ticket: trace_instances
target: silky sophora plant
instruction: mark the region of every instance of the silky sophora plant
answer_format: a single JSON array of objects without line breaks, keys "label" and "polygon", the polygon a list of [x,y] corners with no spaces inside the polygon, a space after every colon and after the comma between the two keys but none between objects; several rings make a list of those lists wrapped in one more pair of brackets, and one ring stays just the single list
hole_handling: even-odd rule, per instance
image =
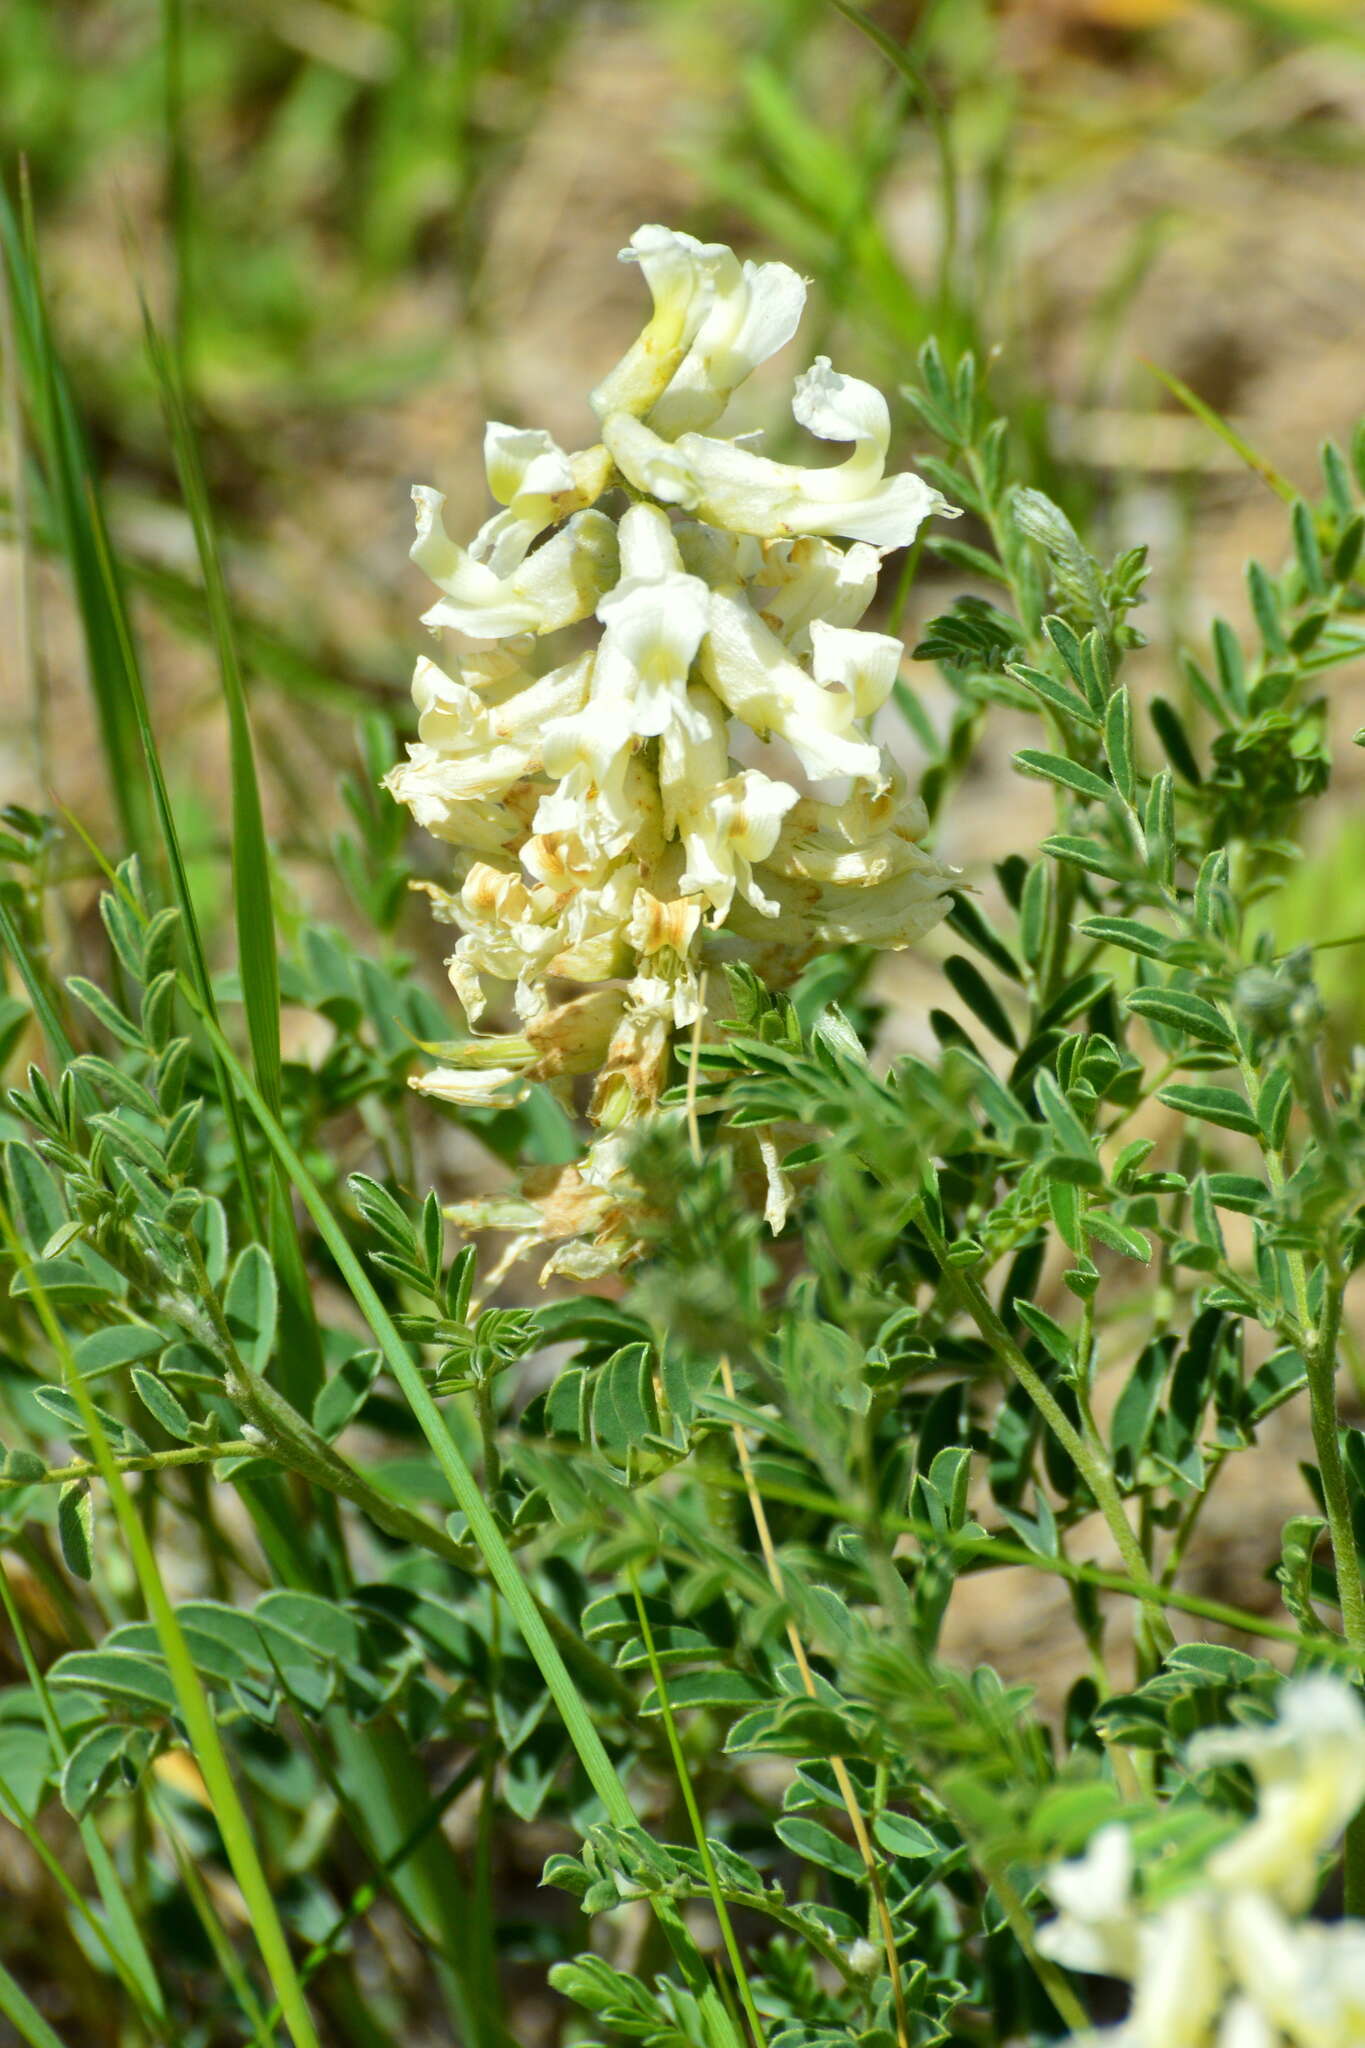
[{"label": "silky sophora plant", "polygon": [[[386,785],[454,853],[451,886],[428,888],[436,915],[460,929],[448,971],[472,1027],[484,1016],[487,981],[512,983],[521,1033],[474,1036],[414,1086],[464,1106],[514,1101],[533,1081],[596,1074],[589,1114],[601,1133],[579,1164],[501,1221],[521,1221],[526,1245],[561,1239],[545,1268],[588,1278],[620,1262],[633,1246],[624,1133],[655,1106],[666,1079],[671,1039],[703,1016],[707,966],[744,960],[779,987],[824,947],[855,941],[890,949],[910,945],[947,912],[946,869],[921,845],[927,815],[868,725],[891,691],[904,650],[895,637],[861,629],[885,552],[910,544],[926,517],[954,510],[919,476],[885,473],[891,422],[883,394],[820,358],[797,380],[791,410],[802,429],[852,451],[834,466],[785,465],[755,451],[751,435],[714,435],[735,389],[796,333],[806,285],[786,264],[740,262],[729,248],[655,225],[639,228],[621,258],[642,268],[654,305],[642,334],[591,395],[601,442],[570,456],[544,431],[490,423],[484,440],[488,487],[501,508],[464,548],[446,534],[441,493],[417,486],[415,559],[442,593],[423,619],[459,651],[416,664],[417,739]],[[782,1179],[768,1150],[769,1221],[783,1215]]]}]

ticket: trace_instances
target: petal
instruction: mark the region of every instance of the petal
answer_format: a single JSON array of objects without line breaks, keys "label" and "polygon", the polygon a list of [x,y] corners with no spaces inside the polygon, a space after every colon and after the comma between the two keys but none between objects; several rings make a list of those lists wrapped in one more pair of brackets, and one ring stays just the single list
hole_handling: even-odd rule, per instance
[{"label": "petal", "polygon": [[515,428],[499,422],[489,422],[485,429],[484,446],[485,470],[491,494],[500,505],[509,506],[522,494],[549,496],[574,489],[575,478],[568,456],[545,430]]},{"label": "petal", "polygon": [[880,481],[880,457],[870,463],[860,455],[832,468],[813,469],[775,462],[727,440],[686,432],[672,445],[640,421],[616,414],[603,420],[603,438],[624,477],[637,488],[665,502],[682,505],[708,523],[739,533],[775,539],[800,534],[839,535],[887,549],[907,545],[929,514],[953,512],[934,488],[911,472]]},{"label": "petal", "polygon": [[604,693],[596,693],[580,711],[547,724],[542,737],[541,756],[547,774],[561,781],[579,767],[586,767],[599,781],[607,778],[617,758],[630,745],[632,737],[626,715],[629,708]]},{"label": "petal", "polygon": [[623,476],[638,489],[667,504],[694,505],[698,497],[691,464],[677,449],[643,422],[624,410],[615,410],[602,416],[602,440]]},{"label": "petal", "polygon": [[865,448],[879,475],[890,443],[890,414],[884,395],[869,383],[834,371],[829,358],[821,356],[796,381],[791,410],[799,424],[821,439],[837,442],[852,442]]},{"label": "petal", "polygon": [[1222,2003],[1227,1975],[1218,1948],[1213,1910],[1207,1895],[1195,1893],[1180,1897],[1142,1925],[1139,1934],[1139,1969],[1131,2015],[1131,2029],[1140,2048],[1204,2048]]},{"label": "petal", "polygon": [[443,519],[445,496],[431,487],[415,485],[411,493],[415,511],[416,537],[410,550],[410,558],[443,590],[453,596],[465,596],[473,602],[483,595],[491,598],[497,591],[498,579],[492,570],[472,560],[468,552],[452,541],[446,532]]},{"label": "petal", "polygon": [[711,599],[710,629],[700,651],[699,667],[719,699],[762,736],[774,731],[791,744],[809,774],[817,778],[833,775],[876,777],[880,768],[880,751],[868,741],[845,736],[855,712],[849,695],[824,691],[789,655],[779,639],[744,601],[714,592]]},{"label": "petal", "polygon": [[911,871],[861,887],[822,886],[813,890],[811,883],[794,884],[776,872],[771,862],[762,864],[761,880],[781,905],[782,914],[807,948],[837,943],[868,944],[884,950],[899,950],[914,944],[945,917],[952,906],[945,891],[956,871],[934,864],[924,871]]},{"label": "petal", "polygon": [[457,806],[473,801],[501,797],[536,766],[536,757],[527,745],[506,744],[462,754],[437,751],[420,744],[411,750],[408,762],[396,765],[385,779],[385,785],[398,800],[416,811],[418,804]]},{"label": "petal", "polygon": [[618,528],[621,577],[624,582],[657,582],[682,571],[683,565],[670,517],[657,506],[639,503],[629,506],[620,519]]},{"label": "petal", "polygon": [[1236,1997],[1225,2007],[1217,2037],[1217,2048],[1279,2048],[1280,2036],[1277,2028],[1248,2000]]},{"label": "petal", "polygon": [[666,835],[673,836],[680,820],[707,806],[717,787],[725,781],[730,770],[725,712],[710,689],[693,684],[679,701],[679,713],[663,731],[659,752],[658,774]]},{"label": "petal", "polygon": [[686,521],[675,527],[674,532],[685,567],[713,588],[739,589],[744,583],[765,583],[763,547],[754,536],[735,534],[700,522]]},{"label": "petal", "polygon": [[762,363],[788,342],[797,330],[805,303],[806,281],[782,263],[745,264],[730,278],[716,277],[713,299],[684,358],[649,415],[650,425],[665,437],[711,425],[721,415],[733,391]]},{"label": "petal", "polygon": [[773,850],[786,814],[799,799],[798,791],[789,784],[754,770],[745,770],[721,791],[716,791],[716,813],[726,837],[745,858],[756,861],[765,859]]},{"label": "petal", "polygon": [[1045,1876],[1046,1889],[1061,1911],[1090,1921],[1118,1919],[1131,1912],[1131,1895],[1134,1864],[1132,1841],[1128,1828],[1120,1823],[1112,1823],[1097,1830],[1079,1857],[1052,1867]]},{"label": "petal", "polygon": [[476,590],[464,580],[442,584],[448,593],[423,615],[424,623],[434,627],[450,627],[475,637],[496,639],[522,632],[545,634],[588,617],[617,576],[618,561],[614,522],[593,509],[576,515],[510,575],[500,581],[484,568],[478,572],[490,580]]},{"label": "petal", "polygon": [[529,1084],[517,1069],[495,1067],[482,1071],[445,1067],[410,1078],[409,1085],[415,1091],[458,1106],[469,1107],[505,1107],[522,1099],[529,1091]]},{"label": "petal", "polygon": [[657,584],[620,586],[601,601],[598,612],[606,628],[597,661],[598,688],[624,708],[625,731],[652,736],[665,730],[709,622],[708,592],[700,580],[680,573]]},{"label": "petal", "polygon": [[763,605],[762,614],[796,655],[809,652],[811,627],[816,619],[837,627],[856,627],[876,593],[881,563],[877,549],[862,541],[844,549],[824,538],[811,535],[769,544],[765,551],[767,575],[752,577],[754,582],[772,581],[776,586]]},{"label": "petal", "polygon": [[653,223],[637,229],[628,248],[620,252],[620,261],[640,263],[653,299],[653,314],[637,340],[591,395],[590,402],[600,420],[612,411],[645,412],[660,396],[679,365],[707,309],[713,274],[736,262],[732,252],[720,244],[703,244],[691,236]]},{"label": "petal", "polygon": [[820,619],[812,621],[810,630],[813,672],[818,683],[847,691],[853,701],[856,717],[870,718],[885,703],[893,688],[904,651],[902,642],[891,636],[831,625]]}]

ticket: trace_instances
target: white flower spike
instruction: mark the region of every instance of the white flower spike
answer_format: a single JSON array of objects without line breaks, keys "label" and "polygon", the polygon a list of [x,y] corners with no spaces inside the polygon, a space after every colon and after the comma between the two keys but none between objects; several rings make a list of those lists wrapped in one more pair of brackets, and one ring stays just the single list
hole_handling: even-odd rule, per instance
[{"label": "white flower spike", "polygon": [[[737,386],[796,332],[806,286],[785,264],[742,262],[726,247],[648,224],[621,254],[642,269],[654,306],[641,335],[592,395],[602,442],[571,454],[540,429],[490,423],[483,455],[496,510],[465,547],[447,534],[441,494],[419,486],[414,559],[439,589],[424,623],[458,638],[440,661],[419,661],[413,685],[419,736],[385,784],[456,857],[447,887],[424,884],[438,916],[458,928],[448,972],[472,1026],[500,983],[512,998],[520,1030],[470,1040],[416,1086],[456,1106],[509,1103],[537,1079],[562,1090],[576,1074],[597,1074],[589,1114],[601,1132],[584,1159],[516,1200],[500,1199],[484,1220],[555,1248],[545,1270],[590,1277],[633,1256],[641,1192],[631,1180],[620,1128],[651,1112],[668,1080],[673,1039],[704,1020],[707,967],[740,958],[780,985],[825,947],[853,940],[887,948],[910,945],[946,913],[949,873],[920,843],[927,821],[868,727],[894,686],[904,649],[891,636],[861,629],[885,550],[906,544],[930,513],[952,511],[919,477],[886,474],[891,416],[879,392],[821,360],[797,381],[794,416],[815,437],[849,445],[845,460],[819,469],[774,462],[712,432]],[[773,1230],[781,1229],[793,1191],[771,1138],[754,1156]]]}]

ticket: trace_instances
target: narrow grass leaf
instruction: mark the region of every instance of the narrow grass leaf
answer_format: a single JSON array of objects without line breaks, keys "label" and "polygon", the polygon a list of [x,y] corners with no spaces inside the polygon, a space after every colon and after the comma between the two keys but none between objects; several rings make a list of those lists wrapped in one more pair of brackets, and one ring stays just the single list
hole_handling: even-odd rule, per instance
[{"label": "narrow grass leaf", "polygon": [[[277,1116],[282,1106],[279,975],[270,859],[246,697],[219,548],[196,438],[176,370],[144,305],[144,323],[148,350],[160,388],[181,488],[194,532],[229,729],[234,901],[239,969],[254,1070],[264,1099]],[[308,1413],[324,1378],[320,1342],[292,1206],[278,1169],[272,1183],[268,1230],[285,1298],[285,1337],[280,1358],[281,1383],[294,1406]]]}]

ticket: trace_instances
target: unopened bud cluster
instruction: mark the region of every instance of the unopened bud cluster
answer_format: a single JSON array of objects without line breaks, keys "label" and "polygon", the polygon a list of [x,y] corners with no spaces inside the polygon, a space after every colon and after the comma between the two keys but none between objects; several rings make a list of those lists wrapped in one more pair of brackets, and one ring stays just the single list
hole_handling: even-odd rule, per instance
[{"label": "unopened bud cluster", "polygon": [[[948,873],[921,845],[925,812],[867,726],[893,687],[903,650],[896,638],[860,629],[885,551],[909,544],[927,515],[952,510],[916,475],[885,475],[891,423],[883,395],[820,359],[796,382],[792,413],[811,435],[852,448],[837,465],[809,468],[769,460],[742,438],[711,435],[738,384],[794,335],[804,303],[804,282],[785,265],[741,263],[728,248],[648,225],[622,255],[642,268],[654,305],[642,334],[591,396],[601,441],[568,455],[543,431],[488,425],[484,460],[497,511],[465,548],[447,536],[440,493],[418,487],[415,558],[441,593],[423,622],[454,639],[441,665],[423,658],[413,679],[420,738],[386,782],[422,825],[453,848],[452,886],[429,890],[436,913],[459,930],[449,972],[472,1026],[483,1016],[490,983],[511,984],[521,1032],[472,1039],[414,1085],[460,1104],[508,1102],[535,1080],[593,1073],[592,1119],[610,1135],[654,1104],[665,1081],[671,1035],[699,1018],[707,965],[742,960],[779,986],[824,947],[850,942],[903,948],[943,917]],[[610,1202],[620,1151],[600,1139],[579,1192]],[[586,1274],[612,1261],[610,1219],[583,1224],[603,1241],[600,1257],[560,1254],[560,1267]]]}]

